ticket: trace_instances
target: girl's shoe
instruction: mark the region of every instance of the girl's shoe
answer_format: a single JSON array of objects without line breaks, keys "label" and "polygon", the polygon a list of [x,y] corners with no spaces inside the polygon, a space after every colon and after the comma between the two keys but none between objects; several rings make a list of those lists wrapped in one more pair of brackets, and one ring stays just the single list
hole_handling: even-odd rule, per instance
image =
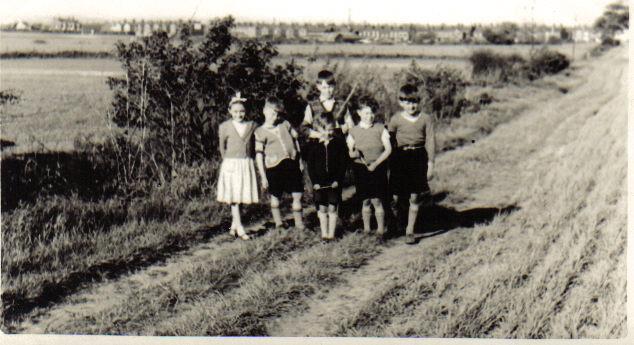
[{"label": "girl's shoe", "polygon": [[415,234],[407,234],[405,239],[405,243],[411,245],[416,244],[416,239],[414,235]]},{"label": "girl's shoe", "polygon": [[250,238],[246,233],[244,229],[245,228],[238,228],[235,233],[235,235],[236,237],[246,241],[246,240],[250,240]]}]

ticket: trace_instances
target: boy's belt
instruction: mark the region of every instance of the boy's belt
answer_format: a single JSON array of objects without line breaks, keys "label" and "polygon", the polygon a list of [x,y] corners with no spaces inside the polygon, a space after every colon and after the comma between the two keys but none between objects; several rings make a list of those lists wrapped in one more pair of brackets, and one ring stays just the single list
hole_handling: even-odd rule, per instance
[{"label": "boy's belt", "polygon": [[399,149],[408,151],[409,150],[414,150],[421,149],[425,147],[424,145],[405,145],[400,147],[399,148]]}]

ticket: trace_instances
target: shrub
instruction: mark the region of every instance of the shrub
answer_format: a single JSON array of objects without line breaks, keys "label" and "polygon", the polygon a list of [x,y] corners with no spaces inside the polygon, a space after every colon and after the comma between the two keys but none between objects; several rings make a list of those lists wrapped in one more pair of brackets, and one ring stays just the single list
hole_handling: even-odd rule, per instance
[{"label": "shrub", "polygon": [[569,59],[565,55],[555,51],[550,50],[543,46],[542,48],[532,52],[529,60],[528,67],[529,73],[528,77],[532,80],[540,77],[544,75],[549,75],[556,74],[569,67],[570,63]]},{"label": "shrub", "polygon": [[505,82],[518,77],[522,72],[523,67],[526,62],[524,58],[517,54],[505,55],[494,52],[490,50],[478,50],[473,52],[469,58],[469,60],[472,66],[472,79],[477,81],[492,82]]},{"label": "shrub", "polygon": [[465,95],[465,91],[468,84],[459,70],[443,66],[440,66],[434,69],[423,69],[413,61],[409,67],[397,73],[396,78],[401,84],[406,83],[412,84],[418,87],[421,98],[425,104],[425,110],[433,114],[439,120],[454,118],[460,116],[462,111],[466,104]]},{"label": "shrub", "polygon": [[514,43],[519,28],[516,24],[512,23],[503,23],[495,28],[487,28],[483,30],[483,35],[485,39],[489,42],[493,44],[500,44],[509,45]]},{"label": "shrub", "polygon": [[15,104],[19,102],[21,97],[21,92],[12,89],[9,89],[5,90],[0,90],[0,106],[3,106],[9,104]]},{"label": "shrub", "polygon": [[542,47],[542,48],[532,51],[528,60],[516,54],[506,55],[496,53],[489,50],[482,50],[476,51],[468,58],[472,66],[472,78],[477,81],[486,83],[489,82],[505,82],[524,79],[534,80],[545,75],[555,74],[569,67],[570,61],[564,54]]},{"label": "shrub", "polygon": [[126,73],[125,77],[109,78],[108,83],[114,94],[111,118],[113,122],[126,130],[112,144],[118,151],[119,163],[127,166],[118,170],[127,175],[126,180],[136,179],[140,175],[150,178],[158,179],[163,183],[175,176],[179,165],[208,160],[217,156],[218,148],[217,127],[226,117],[229,99],[238,91],[248,99],[246,106],[248,119],[258,119],[263,101],[267,95],[274,95],[284,100],[288,114],[302,113],[304,104],[299,93],[303,87],[302,69],[292,62],[274,66],[271,61],[278,53],[271,44],[254,40],[240,40],[229,34],[234,20],[229,17],[212,23],[207,34],[199,45],[192,43],[190,26],[184,25],[177,40],[169,37],[165,32],[158,32],[137,42],[117,44],[117,55]]}]

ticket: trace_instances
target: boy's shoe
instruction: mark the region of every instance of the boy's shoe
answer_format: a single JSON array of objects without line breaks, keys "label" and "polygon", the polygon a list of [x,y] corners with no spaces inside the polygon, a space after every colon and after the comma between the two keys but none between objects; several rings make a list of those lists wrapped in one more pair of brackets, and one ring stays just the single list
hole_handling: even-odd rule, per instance
[{"label": "boy's shoe", "polygon": [[380,245],[384,244],[385,242],[385,238],[384,233],[376,233],[376,243]]},{"label": "boy's shoe", "polygon": [[415,234],[407,234],[405,238],[405,243],[411,245],[416,244],[416,239],[414,235]]}]

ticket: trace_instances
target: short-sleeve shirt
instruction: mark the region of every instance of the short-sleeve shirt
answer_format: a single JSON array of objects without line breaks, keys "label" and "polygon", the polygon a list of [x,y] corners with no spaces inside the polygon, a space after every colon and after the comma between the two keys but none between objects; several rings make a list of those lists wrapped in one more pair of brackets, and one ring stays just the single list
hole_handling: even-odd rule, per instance
[{"label": "short-sleeve shirt", "polygon": [[294,143],[297,138],[297,134],[288,121],[284,121],[272,127],[268,127],[267,125],[262,125],[255,130],[256,151],[264,153],[264,162],[266,167],[269,168],[276,166],[285,158],[296,159],[297,151]]},{"label": "short-sleeve shirt", "polygon": [[[372,124],[372,126],[365,128],[360,125],[358,125],[350,129],[347,141],[359,151],[363,154],[363,158],[368,164],[372,163],[378,159],[385,149],[383,144],[382,137],[388,135],[384,125],[379,123]],[[358,158],[354,161],[362,162],[360,158]]]},{"label": "short-sleeve shirt", "polygon": [[392,116],[388,125],[388,131],[394,134],[396,139],[397,147],[412,146],[420,146],[425,145],[426,139],[426,130],[432,118],[427,114],[421,113],[415,118],[402,112],[400,112]]}]

